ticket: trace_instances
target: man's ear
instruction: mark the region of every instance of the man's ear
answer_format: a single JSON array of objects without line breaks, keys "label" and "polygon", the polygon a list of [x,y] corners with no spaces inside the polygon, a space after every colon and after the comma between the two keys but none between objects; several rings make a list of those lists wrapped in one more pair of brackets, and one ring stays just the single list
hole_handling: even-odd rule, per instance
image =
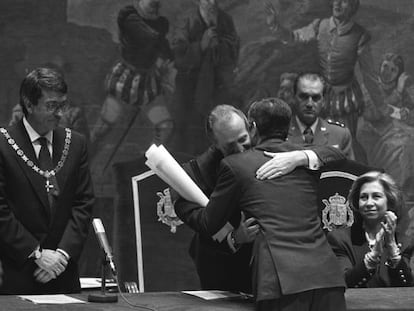
[{"label": "man's ear", "polygon": [[250,121],[249,124],[249,133],[251,142],[251,146],[254,146],[258,144],[259,140],[259,133],[257,128],[256,123],[255,121]]},{"label": "man's ear", "polygon": [[326,93],[324,93],[322,94],[321,105],[321,110],[320,115],[321,113],[323,114],[327,108]]},{"label": "man's ear", "polygon": [[251,137],[253,137],[257,134],[257,130],[256,123],[255,121],[249,121],[249,133]]},{"label": "man's ear", "polygon": [[33,109],[33,105],[32,104],[27,98],[23,97],[23,103],[26,108],[26,110],[30,113],[32,113]]}]

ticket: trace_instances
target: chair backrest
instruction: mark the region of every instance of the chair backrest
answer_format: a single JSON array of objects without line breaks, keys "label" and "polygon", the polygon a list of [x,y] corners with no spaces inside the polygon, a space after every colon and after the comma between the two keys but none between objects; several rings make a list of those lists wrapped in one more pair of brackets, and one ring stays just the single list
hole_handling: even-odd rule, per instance
[{"label": "chair backrest", "polygon": [[351,187],[355,179],[366,172],[375,170],[383,171],[383,170],[367,166],[352,160],[342,160],[327,165],[322,169],[320,178],[318,198],[319,205],[321,212],[321,218],[324,229],[330,231],[336,228],[349,227],[353,224],[353,213],[348,204],[347,198]]},{"label": "chair backrest", "polygon": [[[175,234],[171,232],[172,228],[168,225],[174,221],[169,217],[173,214],[172,207],[169,203],[169,186],[157,176],[153,174],[145,164],[146,156],[142,156],[133,161],[114,164],[114,169],[117,193],[114,217],[113,247],[117,265],[119,282],[137,282],[140,291],[177,291],[190,288],[199,288],[199,283],[196,271],[189,255],[188,250],[193,233],[186,225],[178,225]],[[192,156],[182,153],[172,154],[179,163],[187,162]]]}]

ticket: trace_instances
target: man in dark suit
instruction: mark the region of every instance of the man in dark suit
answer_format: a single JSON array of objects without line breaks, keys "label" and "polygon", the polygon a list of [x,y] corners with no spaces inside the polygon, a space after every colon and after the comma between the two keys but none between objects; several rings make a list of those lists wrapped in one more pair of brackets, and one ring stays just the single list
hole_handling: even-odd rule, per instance
[{"label": "man in dark suit", "polygon": [[[268,160],[262,151],[281,152],[296,150],[301,148],[286,141],[291,115],[291,111],[287,104],[280,100],[271,98],[256,102],[249,108],[249,118],[256,123],[259,141],[257,146],[245,152],[228,156],[221,161],[217,183],[206,208],[201,208],[194,211],[194,217],[204,234],[214,235],[220,230],[235,211],[240,210],[244,211],[247,217],[254,217],[261,228],[253,247],[253,290],[259,310],[345,310],[344,283],[340,268],[321,228],[318,215],[317,196],[317,187],[319,174],[304,168],[296,168],[290,173],[275,179],[265,180],[256,179],[256,170]],[[329,161],[328,154],[321,149],[318,155],[322,162]]]},{"label": "man in dark suit", "polygon": [[[190,255],[194,261],[200,281],[202,289],[216,289],[251,293],[251,275],[249,265],[251,254],[251,245],[246,243],[253,241],[258,231],[258,227],[254,222],[254,218],[246,219],[241,218],[240,212],[235,213],[229,222],[221,231],[222,238],[216,238],[200,233],[197,222],[192,218],[192,211],[201,207],[197,204],[180,198],[175,203],[175,211],[182,220],[195,231],[190,247]],[[220,162],[223,157],[230,154],[241,152],[251,147],[250,127],[245,116],[241,111],[230,105],[218,105],[209,113],[208,120],[219,119],[220,126],[213,129],[210,125],[211,122],[207,122],[207,133],[213,144],[206,152],[189,162],[184,164],[184,169],[197,184],[204,193],[208,196],[212,193],[217,179],[217,171]],[[232,236],[236,245],[231,241]]]},{"label": "man in dark suit", "polygon": [[320,117],[324,102],[324,97],[326,93],[326,84],[324,78],[318,74],[314,73],[302,73],[296,79],[294,86],[294,92],[295,102],[293,108],[295,115],[292,119],[288,137],[289,141],[296,144],[307,145],[327,145],[335,147],[343,151],[348,159],[354,159],[354,153],[352,147],[352,139],[350,131],[341,123],[323,119]]},{"label": "man in dark suit", "polygon": [[89,227],[94,198],[88,164],[88,159],[85,137],[68,129],[58,128],[58,123],[67,103],[67,86],[62,75],[53,69],[37,68],[28,74],[21,84],[20,93],[20,101],[25,117],[8,129],[0,128],[0,257],[4,268],[3,283],[0,294],[35,294],[80,292],[80,288],[77,264]]}]

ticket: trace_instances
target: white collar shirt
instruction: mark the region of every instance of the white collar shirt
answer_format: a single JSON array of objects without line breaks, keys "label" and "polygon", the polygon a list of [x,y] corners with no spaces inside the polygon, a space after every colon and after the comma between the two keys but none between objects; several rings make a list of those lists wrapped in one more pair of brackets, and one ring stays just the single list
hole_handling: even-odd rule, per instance
[{"label": "white collar shirt", "polygon": [[[39,156],[41,146],[40,141],[39,143],[38,138],[43,137],[37,133],[30,124],[24,116],[23,121],[23,123],[27,133],[28,133],[30,139],[35,152],[37,159]],[[53,131],[51,131],[46,134],[47,135],[43,135],[47,140],[48,149],[51,156],[52,158],[53,154],[52,142],[53,140]]]}]

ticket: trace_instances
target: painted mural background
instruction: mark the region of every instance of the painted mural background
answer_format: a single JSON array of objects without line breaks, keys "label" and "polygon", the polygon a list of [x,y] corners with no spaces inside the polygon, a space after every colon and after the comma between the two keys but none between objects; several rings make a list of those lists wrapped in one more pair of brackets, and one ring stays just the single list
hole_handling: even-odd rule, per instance
[{"label": "painted mural background", "polygon": [[[68,83],[71,104],[82,125],[79,129],[87,135],[92,131],[104,99],[104,84],[105,76],[119,56],[116,20],[118,10],[132,1],[125,0],[0,0],[0,125],[7,125],[18,102],[18,90],[20,82],[26,71],[41,65],[51,65],[59,67],[65,74]],[[220,6],[233,17],[241,42],[241,47],[232,94],[235,105],[243,108],[254,98],[277,94],[280,75],[284,72],[314,70],[318,68],[316,43],[297,43],[285,45],[275,39],[266,26],[262,0],[220,0]],[[166,96],[150,107],[145,108],[136,118],[114,157],[109,161],[112,151],[125,131],[128,120],[128,111],[111,133],[101,142],[92,159],[92,168],[98,202],[96,213],[110,225],[116,200],[116,179],[111,169],[113,164],[138,160],[154,139],[154,119],[163,118],[163,107],[174,108],[170,97]],[[414,129],[412,125],[397,118],[382,128],[375,127],[359,133],[359,137],[366,147],[369,165],[390,168],[390,172],[403,188],[406,195],[406,204],[402,236],[406,244],[414,241],[414,171],[410,164],[414,158]],[[372,52],[376,68],[379,68],[383,54],[389,52],[400,54],[404,60],[408,88],[414,69],[414,42],[412,36],[414,28],[414,2],[410,0],[362,0],[356,20],[372,34]],[[306,25],[316,18],[330,16],[329,0],[271,0],[280,10],[282,23],[293,29]],[[162,12],[170,21],[170,39],[183,15],[194,8],[196,0],[163,0]],[[173,152],[199,153],[208,143],[203,134],[203,123],[193,127],[201,144],[194,148],[183,148],[184,142],[168,132],[164,143]]]}]

